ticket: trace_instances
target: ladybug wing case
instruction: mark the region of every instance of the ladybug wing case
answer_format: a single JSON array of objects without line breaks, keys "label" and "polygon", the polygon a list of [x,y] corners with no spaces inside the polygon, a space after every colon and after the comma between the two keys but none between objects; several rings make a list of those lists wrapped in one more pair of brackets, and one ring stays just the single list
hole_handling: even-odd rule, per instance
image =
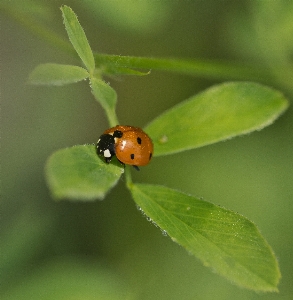
[{"label": "ladybug wing case", "polygon": [[141,130],[136,130],[134,131],[128,131],[124,132],[122,137],[116,140],[115,146],[115,150],[117,158],[122,162],[126,164],[132,165],[141,166],[147,165],[150,161],[152,156],[153,150],[153,145],[151,139]]}]

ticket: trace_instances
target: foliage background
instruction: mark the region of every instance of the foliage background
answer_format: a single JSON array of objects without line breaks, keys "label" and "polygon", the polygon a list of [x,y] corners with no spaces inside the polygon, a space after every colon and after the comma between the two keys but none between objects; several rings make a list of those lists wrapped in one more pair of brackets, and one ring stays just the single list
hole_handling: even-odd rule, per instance
[{"label": "foliage background", "polygon": [[[293,258],[292,220],[293,202],[293,166],[292,107],[273,125],[262,131],[226,142],[175,155],[155,158],[149,166],[132,174],[135,181],[162,184],[194,195],[241,213],[256,223],[278,256],[283,278],[279,286],[280,294],[258,294],[235,287],[203,266],[192,256],[165,236],[141,215],[124,186],[123,179],[104,201],[89,203],[53,202],[46,187],[43,170],[47,157],[57,149],[78,144],[94,143],[108,125],[104,113],[93,98],[87,84],[83,83],[62,87],[34,87],[26,84],[29,72],[40,63],[50,62],[76,64],[75,60],[60,49],[53,47],[26,25],[30,18],[39,22],[67,39],[59,8],[63,4],[70,5],[78,15],[93,50],[103,53],[141,56],[215,59],[248,63],[257,68],[269,67],[276,78],[270,85],[283,91],[290,100],[293,95],[293,18],[293,5],[291,1],[152,1],[119,0],[104,1],[5,1],[1,2],[1,135],[2,139],[1,156],[2,197],[1,202],[1,292],[8,299],[24,299],[33,291],[40,295],[49,287],[58,295],[55,280],[64,283],[63,290],[72,291],[72,287],[86,299],[94,299],[103,294],[106,299],[229,299],[236,295],[238,299],[290,299],[293,292],[292,278]],[[122,124],[129,124],[142,127],[164,110],[219,81],[154,71],[149,76],[109,79],[118,94],[118,115]]]}]

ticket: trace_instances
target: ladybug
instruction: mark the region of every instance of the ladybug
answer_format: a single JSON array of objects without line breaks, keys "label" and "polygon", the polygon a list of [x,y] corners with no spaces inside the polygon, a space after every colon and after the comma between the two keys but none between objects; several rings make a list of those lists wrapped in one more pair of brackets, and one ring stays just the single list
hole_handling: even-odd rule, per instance
[{"label": "ladybug", "polygon": [[152,141],[148,135],[141,129],[137,127],[131,126],[122,125],[118,125],[114,127],[106,130],[100,137],[97,143],[97,154],[104,157],[107,164],[111,161],[112,157],[116,155],[117,159],[122,163],[134,166],[138,170],[139,170],[138,166],[143,166],[147,165],[150,161],[152,157],[153,153],[153,145]]}]

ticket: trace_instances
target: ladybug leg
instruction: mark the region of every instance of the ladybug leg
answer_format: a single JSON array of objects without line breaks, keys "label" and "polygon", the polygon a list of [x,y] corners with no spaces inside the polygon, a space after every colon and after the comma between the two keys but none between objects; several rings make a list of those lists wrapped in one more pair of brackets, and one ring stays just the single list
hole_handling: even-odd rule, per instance
[{"label": "ladybug leg", "polygon": [[139,167],[135,165],[132,166],[138,171],[140,171]]},{"label": "ladybug leg", "polygon": [[111,158],[113,157],[107,157],[106,156],[105,161],[108,165],[111,161]]}]

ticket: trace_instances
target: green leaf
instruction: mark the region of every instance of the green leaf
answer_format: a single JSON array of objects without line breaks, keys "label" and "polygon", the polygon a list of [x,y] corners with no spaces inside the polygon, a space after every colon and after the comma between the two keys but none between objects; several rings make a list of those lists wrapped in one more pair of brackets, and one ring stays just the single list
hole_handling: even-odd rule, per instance
[{"label": "green leaf", "polygon": [[134,199],[137,204],[148,217],[171,237],[176,242],[183,246],[190,252],[200,259],[205,265],[210,267],[218,273],[240,286],[257,291],[277,291],[277,287],[280,277],[280,273],[276,259],[272,250],[253,223],[241,215],[186,194],[161,186],[142,184],[135,184],[130,187]]},{"label": "green leaf", "polygon": [[63,18],[66,30],[70,40],[74,48],[90,73],[94,71],[95,67],[95,63],[93,54],[90,46],[86,37],[85,33],[78,20],[77,17],[71,8],[65,5],[61,7],[61,9]]},{"label": "green leaf", "polygon": [[108,84],[102,80],[95,77],[91,77],[90,79],[90,83],[92,91],[93,94],[95,98],[101,105],[105,110],[109,120],[111,126],[114,126],[120,123],[117,121],[115,111],[117,99],[117,95],[114,89]]},{"label": "green leaf", "polygon": [[63,85],[77,82],[85,79],[89,77],[89,73],[83,68],[77,66],[56,64],[46,63],[48,64],[42,64],[37,66],[31,73],[29,77],[29,83],[33,84],[42,85]]},{"label": "green leaf", "polygon": [[45,171],[48,184],[49,187],[53,196],[58,199],[85,200],[103,199],[105,195],[117,182],[124,170],[125,169],[118,164],[106,164],[96,153],[94,145],[82,145],[69,148],[62,149],[52,154],[48,160]]},{"label": "green leaf", "polygon": [[90,80],[92,91],[97,101],[101,104],[104,109],[108,109],[112,110],[115,109],[116,104],[117,100],[117,95],[114,89],[108,84],[104,81],[100,79],[93,77]]},{"label": "green leaf", "polygon": [[259,84],[247,82],[232,82],[222,84],[212,87],[201,93],[179,104],[162,114],[148,125],[145,129],[147,133],[151,136],[154,143],[154,155],[159,156],[178,152],[203,146],[261,129],[271,124],[279,115],[285,111],[288,106],[288,102],[280,92],[265,86]]}]

